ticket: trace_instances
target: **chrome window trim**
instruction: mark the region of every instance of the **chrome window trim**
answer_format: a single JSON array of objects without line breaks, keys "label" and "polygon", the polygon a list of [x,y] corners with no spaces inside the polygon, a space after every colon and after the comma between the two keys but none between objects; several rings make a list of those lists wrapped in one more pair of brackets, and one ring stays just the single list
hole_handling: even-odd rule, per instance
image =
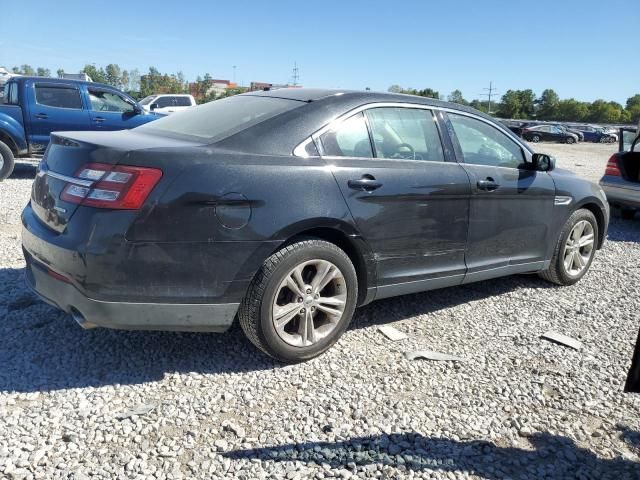
[{"label": "chrome window trim", "polygon": [[77,178],[68,176],[54,172],[50,170],[46,170],[44,173],[50,177],[70,183],[86,187],[90,187],[94,185],[94,181]]},{"label": "chrome window trim", "polygon": [[295,156],[303,158],[310,158],[311,156],[306,151],[306,146],[313,142],[313,138],[312,137],[308,137],[308,138],[294,148],[293,155]]},{"label": "chrome window trim", "polygon": [[[500,131],[504,134],[517,145],[530,155],[534,153],[529,147],[513,137],[511,133],[508,129],[497,122],[493,122],[473,113],[453,108],[422,104],[399,102],[373,102],[354,108],[330,121],[324,126],[312,134],[295,147],[294,152],[295,156],[300,146],[307,143],[311,140],[317,141],[320,136],[340,123],[355,114],[374,108],[409,108],[427,110],[434,112],[441,111],[465,116],[476,119]],[[319,151],[320,155],[323,156],[324,151]],[[321,141],[315,144],[321,146]],[[338,158],[346,158],[344,157],[335,157]]]}]

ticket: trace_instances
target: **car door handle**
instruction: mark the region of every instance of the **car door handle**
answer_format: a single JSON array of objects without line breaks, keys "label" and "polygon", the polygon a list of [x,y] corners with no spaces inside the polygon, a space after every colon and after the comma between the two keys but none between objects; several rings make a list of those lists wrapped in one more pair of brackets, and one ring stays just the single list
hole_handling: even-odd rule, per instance
[{"label": "car door handle", "polygon": [[478,189],[488,191],[493,191],[499,188],[499,184],[492,178],[490,177],[485,178],[487,179],[482,180],[478,180],[477,185]]},{"label": "car door handle", "polygon": [[95,122],[100,123],[105,121],[106,120],[102,117],[95,117],[94,120]]},{"label": "car door handle", "polygon": [[372,175],[363,175],[361,179],[355,180],[348,180],[348,187],[352,189],[366,191],[372,191],[381,187],[382,183],[377,181]]},{"label": "car door handle", "polygon": [[48,115],[43,113],[39,113],[35,115],[35,118],[40,119],[48,119]]}]

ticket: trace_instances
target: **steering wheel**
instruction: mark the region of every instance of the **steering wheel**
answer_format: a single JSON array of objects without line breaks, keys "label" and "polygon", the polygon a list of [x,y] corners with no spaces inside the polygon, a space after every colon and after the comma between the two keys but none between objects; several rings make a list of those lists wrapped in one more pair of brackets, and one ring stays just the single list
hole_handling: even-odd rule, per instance
[{"label": "steering wheel", "polygon": [[[393,155],[393,158],[411,159],[415,159],[415,150],[410,144],[406,143],[400,143],[395,146],[396,151]],[[401,151],[402,148],[405,151]]]}]

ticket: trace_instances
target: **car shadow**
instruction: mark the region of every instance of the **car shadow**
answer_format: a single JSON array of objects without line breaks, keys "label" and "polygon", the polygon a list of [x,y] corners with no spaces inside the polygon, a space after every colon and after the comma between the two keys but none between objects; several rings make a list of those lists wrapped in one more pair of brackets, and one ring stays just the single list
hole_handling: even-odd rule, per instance
[{"label": "car shadow", "polygon": [[535,479],[607,479],[640,478],[640,463],[620,457],[605,459],[597,456],[589,450],[577,446],[571,439],[547,433],[535,433],[519,441],[528,445],[524,448],[498,446],[490,441],[457,441],[445,438],[427,437],[417,433],[401,433],[397,434],[353,438],[332,442],[310,442],[289,444],[270,447],[231,451],[223,454],[226,458],[266,462],[300,462],[318,465],[327,464],[332,468],[346,468],[355,466],[392,466],[404,471],[420,471],[441,472],[449,478],[448,473],[464,472],[488,479],[520,478]]},{"label": "car shadow", "polygon": [[34,179],[37,171],[37,163],[30,163],[17,161],[15,164],[14,169],[9,179]]},{"label": "car shadow", "polygon": [[614,216],[611,217],[607,237],[607,241],[618,242],[640,242],[640,214],[636,214],[636,218],[631,220],[622,219]]},{"label": "car shadow", "polygon": [[[278,368],[285,365],[270,358],[251,345],[236,322],[228,332],[220,334],[144,331],[127,331],[104,329],[83,330],[72,320],[71,316],[41,301],[24,283],[24,268],[0,268],[0,282],[4,287],[0,301],[0,391],[32,392],[91,386],[95,387],[116,384],[134,384],[160,380],[169,372],[196,372],[206,374],[245,372]],[[522,275],[483,282],[478,284],[410,295],[379,301],[357,310],[351,328],[359,328],[382,323],[386,323],[421,314],[427,314],[456,305],[500,294],[520,287],[537,288],[553,288],[535,277]]]}]

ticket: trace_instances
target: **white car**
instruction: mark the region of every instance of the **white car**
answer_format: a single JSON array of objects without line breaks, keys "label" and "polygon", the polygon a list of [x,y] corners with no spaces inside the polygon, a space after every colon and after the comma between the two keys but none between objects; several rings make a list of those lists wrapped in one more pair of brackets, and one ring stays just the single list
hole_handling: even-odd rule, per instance
[{"label": "white car", "polygon": [[197,105],[193,96],[184,94],[160,94],[156,95],[151,95],[146,97],[138,103],[146,110],[164,114],[169,114],[183,110]]}]

